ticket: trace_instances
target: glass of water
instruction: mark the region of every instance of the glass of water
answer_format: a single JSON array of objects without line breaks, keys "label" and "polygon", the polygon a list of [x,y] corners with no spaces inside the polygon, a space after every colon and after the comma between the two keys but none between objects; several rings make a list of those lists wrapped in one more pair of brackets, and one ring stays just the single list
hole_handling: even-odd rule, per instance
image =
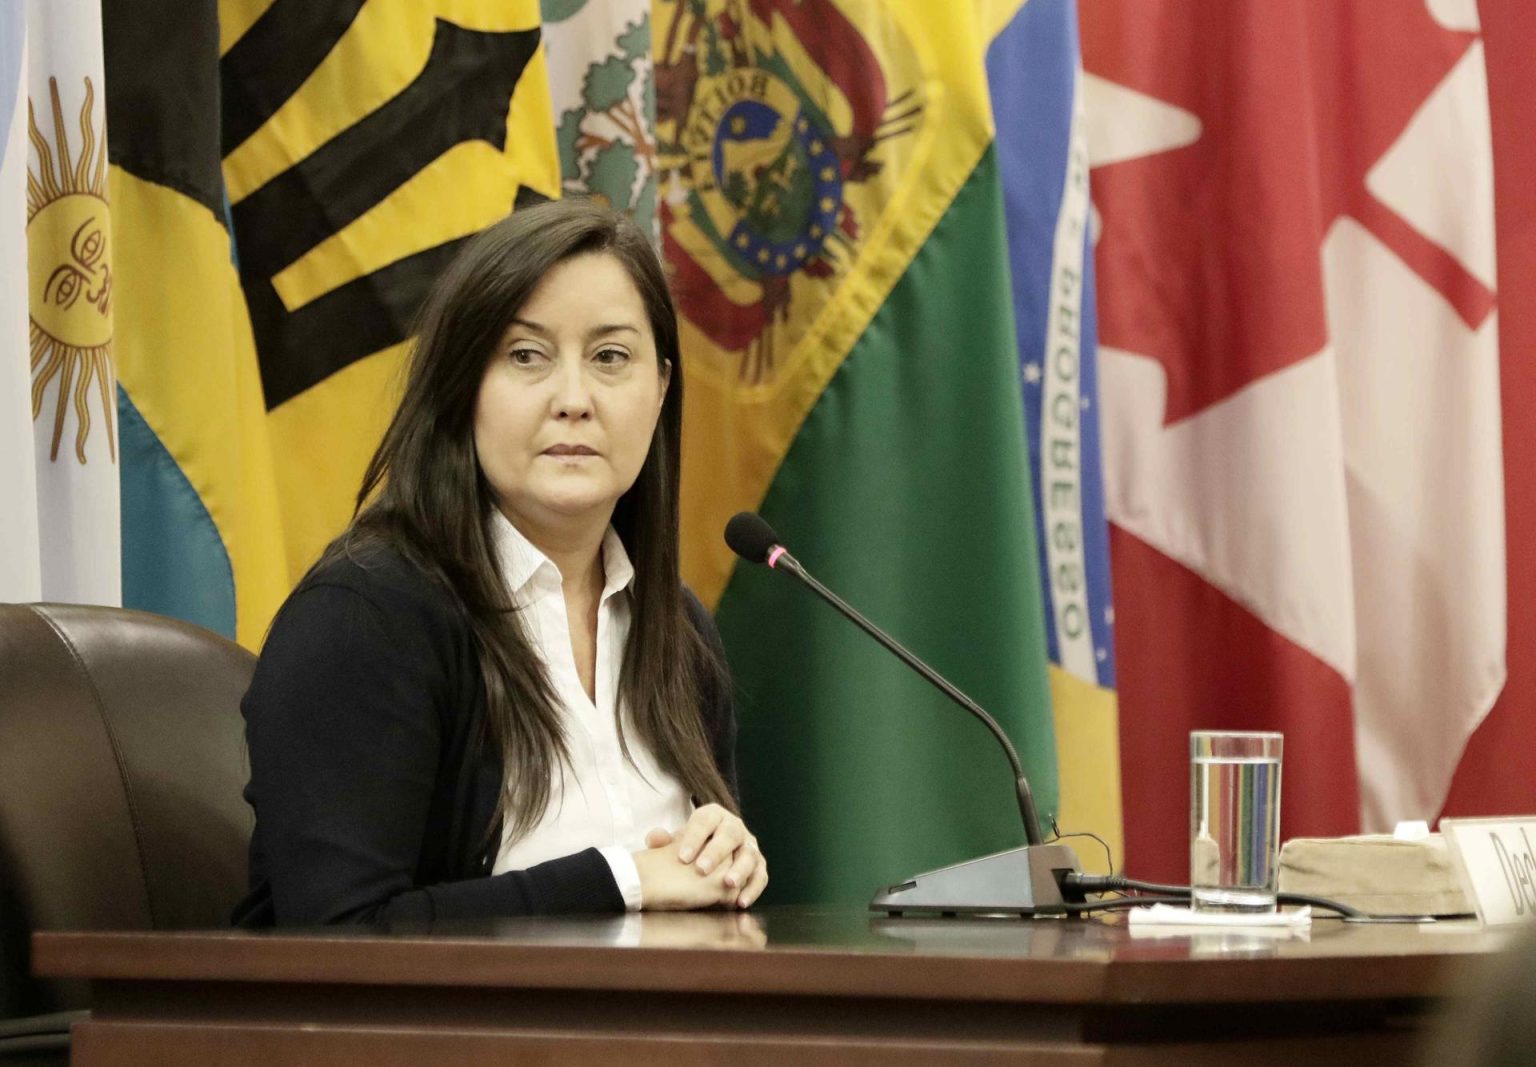
[{"label": "glass of water", "polygon": [[1283,736],[1275,732],[1197,731],[1191,732],[1191,871],[1192,905],[1196,910],[1247,913],[1274,912],[1276,905],[1280,820],[1280,786]]}]

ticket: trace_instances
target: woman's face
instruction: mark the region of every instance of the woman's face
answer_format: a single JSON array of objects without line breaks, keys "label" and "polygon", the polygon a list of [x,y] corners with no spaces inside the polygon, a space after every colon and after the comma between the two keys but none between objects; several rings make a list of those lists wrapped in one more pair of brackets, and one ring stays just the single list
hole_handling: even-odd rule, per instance
[{"label": "woman's face", "polygon": [[550,270],[523,305],[487,364],[475,404],[474,437],[477,458],[504,514],[524,532],[568,524],[572,519],[608,522],[617,499],[633,485],[646,458],[671,372],[670,364],[660,365],[645,305],[623,264],[609,253],[587,253],[567,259]]}]

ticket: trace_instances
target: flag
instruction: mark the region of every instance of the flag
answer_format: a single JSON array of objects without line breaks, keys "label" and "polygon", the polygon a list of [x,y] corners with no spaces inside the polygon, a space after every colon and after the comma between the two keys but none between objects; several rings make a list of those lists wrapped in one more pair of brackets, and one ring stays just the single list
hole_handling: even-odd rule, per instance
[{"label": "flag", "polygon": [[[1115,698],[1113,624],[1100,438],[1087,146],[1082,103],[1077,7],[1073,0],[1031,0],[1006,18],[987,49],[986,68],[996,125],[996,151],[1005,200],[1010,267],[1028,443],[1061,792],[1060,821],[1063,830],[1097,833],[1113,858],[1122,855],[1117,707]],[[1078,849],[1085,864],[1102,866],[1098,849]]]},{"label": "flag", "polygon": [[1173,878],[1184,855],[1186,730],[1202,726],[1282,729],[1286,736],[1283,832],[1288,835],[1389,829],[1400,818],[1432,818],[1441,806],[1460,752],[1505,682],[1505,546],[1488,100],[1475,5],[1401,4],[1375,9],[1311,0],[1245,5],[1105,0],[1083,12],[1098,238],[1101,395],[1119,614],[1129,867]]},{"label": "flag", "polygon": [[656,199],[655,92],[649,0],[542,0],[543,31],[560,166],[562,195],[591,194],[631,216],[645,230],[656,235]]},{"label": "flag", "polygon": [[[1488,74],[1491,137],[1494,162],[1496,246],[1498,267],[1500,370],[1504,441],[1508,603],[1532,604],[1536,590],[1536,467],[1525,460],[1536,451],[1536,421],[1529,417],[1532,397],[1536,397],[1536,365],[1522,355],[1536,348],[1536,235],[1529,221],[1536,218],[1536,144],[1528,135],[1536,118],[1536,70],[1528,60],[1536,46],[1536,27],[1523,0],[1484,0],[1478,6]],[[1526,772],[1525,754],[1536,745],[1536,717],[1530,714],[1536,681],[1536,620],[1515,609],[1508,615],[1508,679],[1497,701],[1472,738],[1459,763],[1443,814],[1469,816],[1536,810],[1536,777]]]},{"label": "flag", "polygon": [[395,381],[416,310],[434,281],[468,237],[509,213],[518,201],[558,196],[560,182],[537,0],[465,0],[453,4],[419,0],[367,5],[358,0],[221,0],[222,153],[240,280],[254,329],[290,580],[298,577],[349,521],[363,471],[395,406]]},{"label": "flag", "polygon": [[535,1],[516,3],[363,5],[352,1],[202,0],[192,7],[163,0],[106,6],[110,105],[121,134],[113,143],[112,194],[126,205],[119,304],[124,518],[124,585],[127,604],[194,621],[258,648],[270,618],[296,578],[348,521],[362,470],[394,405],[393,378],[417,304],[463,240],[528,196],[556,192],[554,149]]},{"label": "flag", "polygon": [[[28,352],[27,289],[17,283],[0,289],[0,601],[35,601],[41,598],[41,572],[37,515],[37,474],[34,454]],[[20,5],[0,7],[0,273],[13,280],[27,276],[26,213],[27,152],[26,121],[25,11]]]},{"label": "flag", "polygon": [[99,8],[94,0],[31,0],[8,4],[0,19],[0,254],[10,283],[0,298],[0,529],[0,599],[120,604],[118,444],[114,413],[112,224],[106,180],[106,129]]},{"label": "flag", "polygon": [[184,619],[256,648],[288,587],[255,350],[233,260],[220,167],[217,10],[214,0],[127,0],[103,6],[111,141],[110,186],[114,203],[119,422],[122,444],[122,556],[125,605]]},{"label": "flag", "polygon": [[1033,513],[1001,187],[984,65],[986,30],[974,7],[913,0],[854,4],[820,0],[661,2],[654,7],[662,240],[679,308],[686,375],[683,517],[685,576],[716,614],[738,686],[743,805],[773,867],[773,900],[855,901],[921,870],[1023,843],[1008,765],[987,732],[803,589],[762,568],[735,567],[720,532],[733,511],[758,509],[809,569],[990,710],[1019,745],[1042,813],[1056,809],[1056,768]]}]

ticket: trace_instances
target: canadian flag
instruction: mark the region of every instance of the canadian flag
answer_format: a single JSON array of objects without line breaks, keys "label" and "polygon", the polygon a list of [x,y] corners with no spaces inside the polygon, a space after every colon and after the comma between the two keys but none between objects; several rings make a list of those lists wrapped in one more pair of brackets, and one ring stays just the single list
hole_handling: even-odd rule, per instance
[{"label": "canadian flag", "polygon": [[1094,0],[1081,12],[1099,280],[1101,383],[1107,506],[1112,521],[1129,868],[1174,878],[1184,857],[1188,729],[1259,728],[1285,731],[1283,835],[1348,833],[1439,813],[1466,742],[1497,698],[1506,679],[1506,562],[1492,158],[1484,52],[1475,0],[1348,4],[1330,0]]}]

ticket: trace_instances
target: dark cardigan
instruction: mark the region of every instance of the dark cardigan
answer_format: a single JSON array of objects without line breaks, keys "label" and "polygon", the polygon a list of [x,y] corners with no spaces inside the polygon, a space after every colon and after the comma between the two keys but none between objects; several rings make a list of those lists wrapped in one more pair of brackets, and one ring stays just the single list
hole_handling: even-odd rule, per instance
[{"label": "dark cardigan", "polygon": [[[455,599],[395,552],[376,551],[365,564],[342,558],[310,573],[276,617],[242,706],[252,770],[245,796],[257,816],[250,846],[249,891],[232,916],[234,924],[249,927],[357,922],[407,922],[622,909],[623,901],[608,865],[595,847],[522,870],[490,875],[501,837],[491,826],[504,777],[500,754],[481,740],[487,711],[482,675],[468,623]],[[735,794],[735,712],[728,684],[704,695],[704,723],[720,771]],[[717,630],[703,606],[685,590],[689,618],[724,663]]]}]

